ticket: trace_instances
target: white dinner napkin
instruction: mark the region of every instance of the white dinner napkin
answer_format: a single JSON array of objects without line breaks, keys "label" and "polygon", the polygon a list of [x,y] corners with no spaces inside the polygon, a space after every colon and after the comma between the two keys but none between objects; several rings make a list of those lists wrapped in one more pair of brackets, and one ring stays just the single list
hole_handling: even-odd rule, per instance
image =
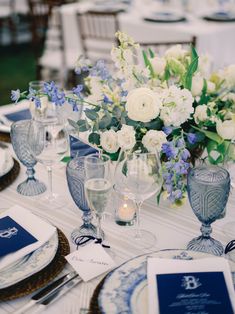
[{"label": "white dinner napkin", "polygon": [[49,240],[53,235],[56,231],[56,228],[32,213],[28,210],[16,205],[11,208],[0,215],[0,218],[7,216],[11,217],[15,221],[36,238],[38,241],[19,250],[13,253],[11,253],[1,258],[0,259],[0,271],[7,266],[21,258],[37,249]]}]

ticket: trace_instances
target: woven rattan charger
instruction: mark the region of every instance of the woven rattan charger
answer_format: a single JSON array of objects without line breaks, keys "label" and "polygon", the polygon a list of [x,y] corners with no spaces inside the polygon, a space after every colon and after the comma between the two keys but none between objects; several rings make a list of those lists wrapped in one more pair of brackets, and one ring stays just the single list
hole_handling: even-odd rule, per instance
[{"label": "woven rattan charger", "polygon": [[1,177],[0,178],[0,191],[4,190],[6,188],[15,181],[15,180],[19,174],[20,170],[20,165],[18,161],[14,159],[13,158],[14,163],[12,169],[7,173]]},{"label": "woven rattan charger", "polygon": [[41,288],[51,281],[61,272],[64,267],[66,263],[64,256],[68,255],[70,251],[69,243],[67,239],[61,230],[57,229],[59,242],[58,248],[56,254],[54,258],[45,268],[31,276],[9,287],[0,290],[0,301],[12,300],[29,294],[40,288]]}]

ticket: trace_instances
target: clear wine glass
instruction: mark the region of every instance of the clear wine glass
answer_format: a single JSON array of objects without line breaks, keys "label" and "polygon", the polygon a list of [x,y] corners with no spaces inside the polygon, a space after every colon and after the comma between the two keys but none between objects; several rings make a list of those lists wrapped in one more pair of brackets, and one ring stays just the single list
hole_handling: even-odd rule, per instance
[{"label": "clear wine glass", "polygon": [[38,120],[34,119],[31,123],[28,134],[28,141],[31,153],[35,158],[38,162],[42,163],[46,167],[48,174],[48,184],[49,186],[48,193],[44,200],[50,203],[50,208],[57,208],[61,207],[65,205],[65,201],[63,197],[58,194],[53,192],[52,185],[52,167],[58,164],[68,150],[68,136],[63,124],[57,117],[52,115]]},{"label": "clear wine glass", "polygon": [[90,208],[95,214],[97,218],[97,238],[104,240],[105,236],[101,228],[101,222],[102,216],[105,210],[109,200],[111,194],[112,188],[110,168],[110,160],[109,156],[102,154],[92,154],[85,157],[84,165],[85,167],[85,194]]},{"label": "clear wine glass", "polygon": [[116,168],[115,175],[115,183],[114,188],[121,193],[127,196],[135,202],[137,210],[136,215],[136,227],[134,231],[133,238],[137,241],[140,248],[148,248],[152,247],[156,243],[156,239],[155,235],[148,231],[140,228],[140,213],[143,202],[147,199],[154,195],[159,193],[161,189],[163,180],[162,179],[161,169],[161,165],[158,153],[142,153],[138,151],[137,152],[127,153],[125,159],[118,164]]}]

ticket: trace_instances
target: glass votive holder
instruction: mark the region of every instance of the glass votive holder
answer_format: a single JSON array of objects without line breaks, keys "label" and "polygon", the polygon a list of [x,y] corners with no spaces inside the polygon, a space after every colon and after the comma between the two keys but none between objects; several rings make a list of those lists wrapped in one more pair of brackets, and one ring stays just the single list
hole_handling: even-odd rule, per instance
[{"label": "glass votive holder", "polygon": [[134,202],[125,195],[122,194],[118,192],[116,192],[115,195],[115,221],[118,225],[125,226],[131,226],[135,223],[136,211]]}]

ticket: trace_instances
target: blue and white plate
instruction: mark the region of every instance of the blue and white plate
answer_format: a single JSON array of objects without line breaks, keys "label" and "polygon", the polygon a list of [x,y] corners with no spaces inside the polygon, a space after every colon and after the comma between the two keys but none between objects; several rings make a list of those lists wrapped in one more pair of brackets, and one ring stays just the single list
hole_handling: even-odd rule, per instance
[{"label": "blue and white plate", "polygon": [[235,14],[230,12],[220,11],[222,12],[218,11],[220,12],[214,12],[214,13],[210,15],[204,16],[204,19],[208,21],[223,22],[234,22],[235,20]]},{"label": "blue and white plate", "polygon": [[0,289],[6,288],[32,275],[41,270],[49,264],[53,259],[56,253],[58,246],[58,235],[56,231],[49,241],[48,241],[38,249],[15,262],[1,270],[0,275]]},{"label": "blue and white plate", "polygon": [[[139,314],[147,314],[148,312],[147,276],[147,257],[158,257],[174,259],[197,259],[211,257],[210,254],[192,251],[180,250],[163,250],[160,251],[143,255],[130,260],[111,272],[109,274],[106,278],[98,297],[98,303],[100,311],[107,314],[111,313],[114,314],[126,313]],[[231,271],[235,272],[235,263],[230,262]]]},{"label": "blue and white plate", "polygon": [[186,17],[180,14],[173,12],[169,12],[165,11],[167,12],[153,12],[151,15],[147,16],[144,17],[144,20],[152,22],[167,23],[172,23],[186,21]]}]

